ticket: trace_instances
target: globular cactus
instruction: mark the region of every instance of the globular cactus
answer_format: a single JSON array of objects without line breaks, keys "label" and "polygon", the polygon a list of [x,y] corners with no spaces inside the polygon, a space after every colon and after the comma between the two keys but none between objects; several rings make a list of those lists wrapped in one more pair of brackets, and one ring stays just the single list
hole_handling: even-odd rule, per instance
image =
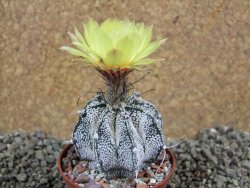
[{"label": "globular cactus", "polygon": [[75,35],[70,34],[73,43],[78,49],[66,47],[61,48],[76,56],[82,57],[87,62],[95,67],[104,79],[107,86],[107,92],[104,93],[100,92],[92,99],[88,102],[84,108],[78,111],[79,119],[73,132],[73,141],[75,148],[81,159],[89,160],[89,167],[104,172],[108,178],[117,177],[136,177],[137,173],[148,163],[156,159],[160,151],[164,145],[164,141],[162,131],[162,119],[160,114],[157,110],[154,105],[142,99],[139,93],[129,95],[130,85],[127,81],[128,74],[137,68],[154,62],[153,59],[145,58],[150,54],[157,49],[164,40],[151,42],[151,35],[152,27],[145,28],[143,24],[135,24],[134,22],[113,20],[108,20],[104,22],[99,26],[97,22],[90,20],[84,27],[84,38],[76,28]]},{"label": "globular cactus", "polygon": [[[73,142],[78,153],[81,158],[86,160],[93,161],[94,166],[99,167],[109,177],[135,177],[137,172],[144,167],[144,164],[149,161],[153,161],[157,156],[164,143],[162,131],[162,119],[160,114],[152,104],[142,99],[139,93],[135,93],[121,101],[116,105],[111,106],[106,100],[104,96],[99,92],[94,99],[90,100],[84,108],[78,112],[80,116],[73,133]],[[119,78],[112,78],[115,80]],[[120,75],[121,78],[124,75]]]}]

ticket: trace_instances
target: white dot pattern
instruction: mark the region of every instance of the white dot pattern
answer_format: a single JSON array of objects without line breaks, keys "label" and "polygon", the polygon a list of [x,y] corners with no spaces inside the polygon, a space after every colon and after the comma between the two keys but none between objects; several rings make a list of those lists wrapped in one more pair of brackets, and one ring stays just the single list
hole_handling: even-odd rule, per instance
[{"label": "white dot pattern", "polygon": [[140,98],[139,94],[135,93],[127,98],[124,104],[117,108],[114,108],[106,104],[101,95],[97,95],[95,98],[88,102],[85,108],[79,111],[80,116],[73,132],[73,141],[78,154],[82,159],[91,161],[95,164],[99,164],[102,171],[105,172],[108,178],[116,176],[123,177],[134,177],[139,170],[143,167],[145,162],[154,160],[157,156],[161,148],[165,145],[162,132],[162,119],[154,105]]}]

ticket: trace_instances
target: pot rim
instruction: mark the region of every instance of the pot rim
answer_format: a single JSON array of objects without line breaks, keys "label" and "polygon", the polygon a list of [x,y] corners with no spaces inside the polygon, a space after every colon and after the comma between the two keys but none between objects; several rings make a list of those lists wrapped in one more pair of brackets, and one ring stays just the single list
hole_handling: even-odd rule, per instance
[{"label": "pot rim", "polygon": [[[62,160],[63,158],[66,154],[68,150],[72,147],[73,147],[73,144],[67,144],[62,150],[60,154],[58,159],[58,163],[57,167],[60,173],[60,174],[63,178],[67,185],[69,185],[76,188],[82,188],[79,185],[65,175],[62,169]],[[168,183],[173,174],[176,167],[176,159],[174,153],[169,149],[165,149],[166,153],[170,156],[171,169],[167,176],[166,176],[158,183],[154,186],[151,188],[158,188],[164,186],[166,186]]]}]

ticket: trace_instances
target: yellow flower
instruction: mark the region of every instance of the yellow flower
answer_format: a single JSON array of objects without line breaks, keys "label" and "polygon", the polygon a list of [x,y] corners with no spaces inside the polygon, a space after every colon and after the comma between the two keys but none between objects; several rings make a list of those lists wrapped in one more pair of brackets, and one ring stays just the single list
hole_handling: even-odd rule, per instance
[{"label": "yellow flower", "polygon": [[70,37],[75,48],[64,46],[60,48],[66,51],[75,56],[81,57],[84,61],[97,68],[102,70],[123,69],[125,68],[130,69],[138,68],[138,67],[154,63],[154,60],[147,57],[152,53],[166,40],[164,39],[151,42],[152,34],[152,27],[145,27],[143,23],[137,23],[126,20],[108,19],[99,25],[96,21],[90,20],[85,24],[83,24],[84,32],[80,33],[75,27],[75,34],[69,33]]}]

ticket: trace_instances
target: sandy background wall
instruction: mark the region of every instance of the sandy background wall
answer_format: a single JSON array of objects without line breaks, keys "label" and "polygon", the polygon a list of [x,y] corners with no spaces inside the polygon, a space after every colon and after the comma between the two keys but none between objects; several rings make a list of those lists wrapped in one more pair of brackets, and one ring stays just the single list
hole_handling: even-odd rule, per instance
[{"label": "sandy background wall", "polygon": [[[100,21],[108,17],[115,18],[127,18],[150,25],[154,24],[154,35],[170,38],[154,56],[165,57],[166,61],[151,66],[146,70],[134,73],[131,77],[131,81],[137,80],[149,71],[151,73],[143,80],[135,85],[136,90],[143,92],[155,87],[155,91],[146,93],[143,97],[155,104],[163,115],[165,123],[165,133],[171,137],[193,136],[196,131],[203,127],[210,127],[217,124],[225,124],[245,130],[250,132],[250,12],[250,1],[240,0],[231,1],[221,0],[214,1],[202,0],[193,1],[159,0],[152,1],[132,0],[125,1],[115,0],[106,1],[56,0],[0,0],[0,131],[8,131],[20,129],[33,130],[42,129],[55,136],[69,138],[74,123],[77,119],[77,115],[65,115],[68,113],[77,111],[76,101],[83,92],[94,92],[103,87],[102,81],[93,69],[87,69],[80,61],[73,61],[71,56],[58,50],[60,46],[71,43],[66,33],[73,30],[74,24],[80,28],[82,22],[87,21],[89,16]],[[80,103],[82,105],[95,94],[91,93],[81,98]]]}]

